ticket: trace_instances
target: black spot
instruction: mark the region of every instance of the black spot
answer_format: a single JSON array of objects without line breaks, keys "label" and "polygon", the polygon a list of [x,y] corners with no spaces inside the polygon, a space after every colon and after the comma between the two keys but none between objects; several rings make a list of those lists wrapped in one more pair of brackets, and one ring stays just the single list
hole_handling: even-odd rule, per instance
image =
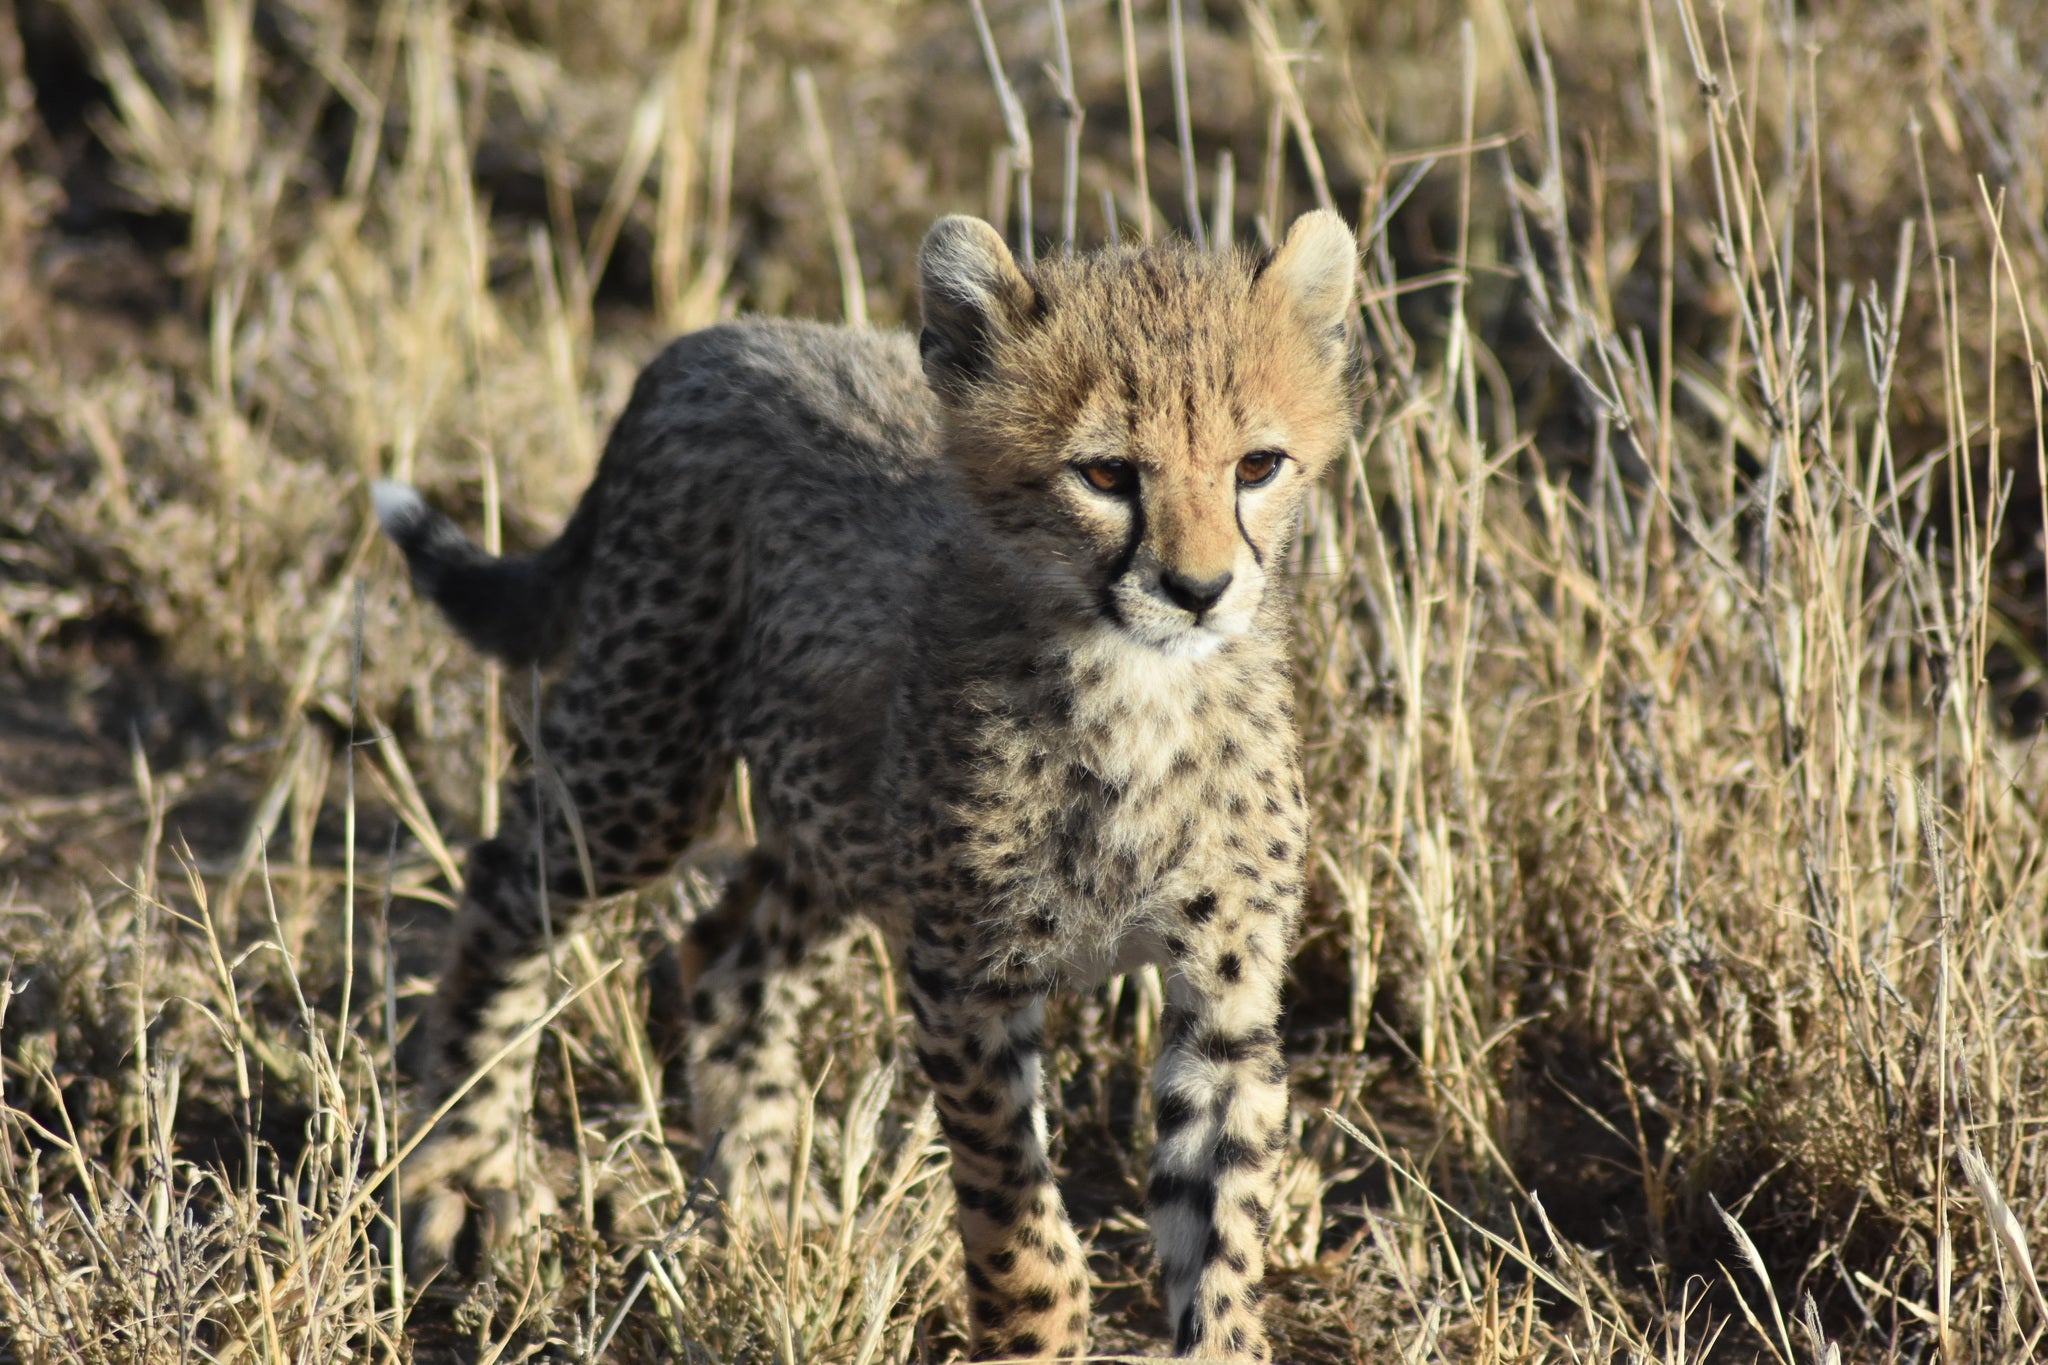
[{"label": "black spot", "polygon": [[[995,1330],[1003,1326],[1008,1320],[1009,1313],[997,1300],[976,1296],[973,1306],[973,1312],[976,1320],[984,1330]],[[970,1263],[969,1276],[971,1281],[977,1272]]]},{"label": "black spot", "polygon": [[1234,951],[1223,955],[1218,964],[1218,973],[1226,982],[1237,983],[1242,977],[1242,961],[1240,955]]},{"label": "black spot", "polygon": [[1277,1049],[1279,1041],[1277,1033],[1273,1028],[1261,1028],[1236,1037],[1220,1033],[1210,1033],[1197,1040],[1195,1046],[1205,1056],[1224,1063],[1238,1063],[1250,1060],[1257,1056],[1268,1055]]},{"label": "black spot", "polygon": [[1225,1134],[1219,1136],[1212,1154],[1212,1165],[1218,1172],[1225,1173],[1257,1166],[1263,1162],[1266,1152],[1262,1149]]},{"label": "black spot", "polygon": [[1015,1266],[1015,1254],[1007,1248],[988,1254],[987,1261],[989,1268],[998,1274],[1005,1275],[1009,1274]]},{"label": "black spot", "polygon": [[915,989],[913,997],[918,993],[935,1002],[944,1003],[954,998],[958,992],[956,983],[940,971],[920,963],[916,954],[911,954],[906,973]]},{"label": "black spot", "polygon": [[1217,897],[1212,891],[1204,890],[1188,902],[1184,910],[1186,917],[1195,924],[1203,924],[1213,917],[1218,907]]},{"label": "black spot", "polygon": [[957,1087],[965,1083],[966,1077],[964,1070],[956,1059],[946,1054],[930,1052],[920,1048],[917,1053],[919,1060],[927,1075],[936,1085]]},{"label": "black spot", "polygon": [[1004,1146],[970,1125],[952,1118],[943,1106],[936,1110],[942,1130],[953,1145],[986,1158],[1001,1161],[1012,1159],[1017,1155],[1014,1148]]},{"label": "black spot", "polygon": [[1172,1135],[1194,1119],[1198,1111],[1196,1106],[1189,1098],[1177,1093],[1168,1093],[1159,1097],[1157,1101],[1156,1125],[1158,1137],[1162,1140]]},{"label": "black spot", "polygon": [[1043,1354],[1044,1346],[1042,1339],[1034,1333],[1026,1331],[1017,1334],[1010,1339],[1007,1349],[1007,1354],[1026,1357]]},{"label": "black spot", "polygon": [[1197,1305],[1191,1303],[1183,1310],[1176,1328],[1173,1348],[1176,1355],[1190,1355],[1200,1344],[1203,1336],[1203,1324],[1198,1316]]},{"label": "black spot", "polygon": [[1217,1195],[1216,1186],[1206,1178],[1183,1176],[1162,1172],[1154,1175],[1148,1185],[1147,1200],[1149,1207],[1161,1207],[1171,1204],[1184,1205],[1205,1218],[1213,1216]]},{"label": "black spot", "polygon": [[1057,1304],[1057,1297],[1052,1289],[1044,1286],[1036,1286],[1018,1296],[1022,1306],[1029,1311],[1036,1313],[1048,1312]]},{"label": "black spot", "polygon": [[1008,1227],[1017,1221],[1019,1210],[1018,1202],[1010,1193],[999,1189],[983,1188],[959,1182],[956,1167],[956,1201],[962,1209],[979,1212],[999,1226]]}]

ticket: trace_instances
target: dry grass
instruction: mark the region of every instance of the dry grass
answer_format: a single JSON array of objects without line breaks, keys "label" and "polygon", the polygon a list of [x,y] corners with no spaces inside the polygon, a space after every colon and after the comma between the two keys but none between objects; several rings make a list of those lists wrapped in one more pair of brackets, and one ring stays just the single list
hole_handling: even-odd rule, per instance
[{"label": "dry grass", "polygon": [[[478,1284],[411,1295],[391,1270],[374,1183],[400,1150],[403,1053],[462,843],[491,822],[529,680],[496,677],[411,602],[366,513],[370,476],[413,478],[511,544],[543,537],[586,480],[603,428],[660,336],[740,309],[903,319],[915,240],[933,213],[975,207],[1057,249],[1119,229],[1253,239],[1318,199],[1361,224],[1373,384],[1355,454],[1316,505],[1302,546],[1300,659],[1320,848],[1289,1026],[1301,1137],[1278,1226],[1275,1316],[1287,1360],[2030,1360],[2048,1329],[2031,1253],[2048,1254],[2048,763],[2031,736],[2043,706],[2043,369],[2048,322],[2048,24],[2025,4],[1505,3],[1125,3],[942,3],[337,0],[0,0],[0,961],[0,1358],[40,1361],[585,1358],[871,1362],[949,1359],[962,1323],[943,1166],[869,964],[816,1027],[813,1180],[845,1210],[792,1245],[708,1236],[697,1143],[677,1122],[664,953],[720,856],[645,894],[566,960],[542,1113],[569,1215]],[[1139,1221],[1143,1092],[1157,983],[1138,978],[1066,1011],[1055,1061],[1073,1203],[1094,1228],[1103,1349],[1156,1350],[1159,1325]]]}]

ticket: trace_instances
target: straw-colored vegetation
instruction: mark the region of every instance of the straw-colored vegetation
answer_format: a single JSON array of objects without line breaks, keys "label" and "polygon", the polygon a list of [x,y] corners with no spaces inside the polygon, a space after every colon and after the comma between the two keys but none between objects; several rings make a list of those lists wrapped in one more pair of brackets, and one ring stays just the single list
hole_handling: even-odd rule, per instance
[{"label": "straw-colored vegetation", "polygon": [[[2048,10],[2019,0],[1542,2],[1046,0],[943,0],[477,0],[0,0],[0,1073],[0,1359],[55,1361],[518,1359],[945,1361],[963,1342],[949,1192],[883,971],[868,957],[814,1026],[811,1180],[843,1210],[791,1244],[722,1239],[680,1107],[668,947],[744,828],[563,957],[539,1114],[568,1214],[486,1278],[412,1294],[391,1271],[377,1182],[404,1141],[407,1045],[463,844],[491,822],[531,680],[495,676],[410,598],[368,515],[371,477],[407,477],[508,545],[547,536],[587,477],[605,426],[662,335],[740,310],[904,320],[916,239],[936,212],[978,209],[1052,252],[1121,232],[1253,243],[1319,199],[1359,224],[1371,380],[1355,452],[1315,505],[1299,556],[1301,681],[1319,845],[1288,1023],[1300,1140],[1288,1157],[1271,1310],[1284,1360],[2024,1361],[2041,1349],[2048,1308],[2032,1257],[2048,1257],[2048,762],[2031,735],[2042,708],[2042,370],[2048,323]],[[1163,1334],[1139,1219],[1157,982],[1137,978],[1063,1011],[1053,1061],[1071,1203],[1093,1234],[1100,1348],[1157,1351]]]}]

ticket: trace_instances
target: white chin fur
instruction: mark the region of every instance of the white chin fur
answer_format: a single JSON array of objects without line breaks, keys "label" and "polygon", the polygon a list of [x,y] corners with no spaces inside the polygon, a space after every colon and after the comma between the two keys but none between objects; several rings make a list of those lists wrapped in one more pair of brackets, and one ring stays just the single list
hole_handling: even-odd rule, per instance
[{"label": "white chin fur", "polygon": [[1242,632],[1227,628],[1219,629],[1213,625],[1197,625],[1142,620],[1125,624],[1114,633],[1129,644],[1174,660],[1198,661],[1213,656],[1230,638]]},{"label": "white chin fur", "polygon": [[1207,628],[1195,627],[1178,632],[1159,642],[1156,647],[1171,657],[1195,660],[1206,658],[1215,653],[1223,645],[1225,637],[1216,631]]}]

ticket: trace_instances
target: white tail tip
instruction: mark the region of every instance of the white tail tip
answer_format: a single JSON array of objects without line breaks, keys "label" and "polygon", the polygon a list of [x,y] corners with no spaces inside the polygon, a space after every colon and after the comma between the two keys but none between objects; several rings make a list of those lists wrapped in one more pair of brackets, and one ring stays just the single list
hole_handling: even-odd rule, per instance
[{"label": "white tail tip", "polygon": [[401,540],[405,533],[429,515],[429,510],[417,492],[406,484],[389,480],[376,480],[371,487],[372,503],[379,522],[386,534],[395,540]]}]

